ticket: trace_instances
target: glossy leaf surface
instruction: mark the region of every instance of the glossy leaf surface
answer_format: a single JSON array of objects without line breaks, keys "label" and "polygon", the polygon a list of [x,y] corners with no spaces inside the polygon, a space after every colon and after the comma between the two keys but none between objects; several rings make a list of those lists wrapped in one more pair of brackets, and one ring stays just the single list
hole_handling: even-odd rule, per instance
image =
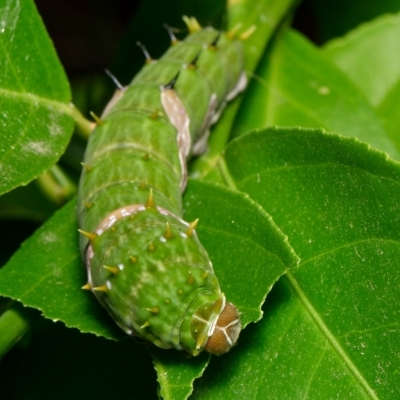
[{"label": "glossy leaf surface", "polygon": [[[299,268],[287,273],[273,291],[271,304],[267,298],[266,315],[262,322],[244,333],[245,354],[238,348],[226,357],[213,360],[197,390],[198,398],[207,393],[208,398],[219,398],[234,394],[239,397],[250,394],[250,398],[264,398],[268,395],[279,398],[292,398],[300,393],[302,398],[334,398],[345,392],[352,398],[394,398],[399,387],[396,374],[400,349],[400,318],[398,306],[400,275],[398,271],[400,209],[397,201],[400,193],[400,165],[355,140],[327,134],[320,131],[293,129],[269,129],[248,134],[232,142],[226,152],[226,162],[232,178],[239,188],[269,211],[288,235],[290,242],[302,260]],[[247,158],[239,157],[243,152],[254,155]]]},{"label": "glossy leaf surface", "polygon": [[52,166],[65,150],[73,129],[73,109],[69,104],[71,96],[65,74],[32,1],[27,0],[22,3],[17,0],[1,0],[0,5],[0,99],[0,125],[2,142],[0,146],[0,194],[21,185],[25,185]]},{"label": "glossy leaf surface", "polygon": [[248,91],[234,130],[234,137],[253,129],[277,125],[286,126],[322,127],[329,131],[341,134],[350,137],[356,137],[370,144],[378,149],[385,151],[394,158],[400,159],[400,152],[385,130],[382,123],[364,97],[342,72],[337,69],[317,48],[299,34],[292,31],[286,31],[276,38],[270,53],[266,55],[257,72],[259,78],[253,81]]},{"label": "glossy leaf surface", "polygon": [[398,50],[398,40],[400,32],[400,14],[383,16],[369,23],[358,27],[342,38],[327,43],[322,52],[331,59],[335,64],[357,87],[375,109],[378,116],[397,149],[400,149],[400,119],[397,111],[400,98],[400,58]]}]

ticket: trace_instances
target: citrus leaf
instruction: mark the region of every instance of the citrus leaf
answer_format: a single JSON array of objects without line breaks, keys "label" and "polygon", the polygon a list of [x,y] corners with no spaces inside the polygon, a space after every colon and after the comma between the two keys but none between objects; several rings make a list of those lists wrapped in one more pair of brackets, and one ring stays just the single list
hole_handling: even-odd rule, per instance
[{"label": "citrus leaf", "polygon": [[302,259],[299,268],[289,271],[274,288],[270,303],[268,298],[265,310],[266,316],[259,324],[249,327],[243,334],[243,351],[238,345],[227,357],[213,358],[203,378],[195,384],[194,398],[225,398],[229,396],[257,398],[340,398],[344,392],[350,398],[395,398],[399,389],[397,376],[398,356],[400,352],[400,313],[397,304],[400,293],[400,277],[398,266],[400,257],[399,232],[400,211],[398,201],[400,193],[400,165],[355,139],[349,139],[315,130],[279,128],[253,132],[238,138],[229,145],[226,152],[226,162],[232,178],[239,188],[270,212],[279,225],[285,230],[293,247]]},{"label": "citrus leaf", "polygon": [[157,379],[160,386],[160,394],[164,400],[175,399],[187,399],[193,391],[193,384],[194,380],[202,376],[210,360],[211,356],[205,352],[195,358],[189,359],[187,355],[180,353],[171,354],[155,347],[150,349],[154,366],[157,372]]},{"label": "citrus leaf", "polygon": [[398,44],[397,40],[400,33],[400,14],[395,15],[386,15],[378,18],[372,22],[361,25],[341,38],[333,40],[327,43],[322,49],[323,54],[329,57],[342,72],[347,75],[350,79],[365,96],[369,101],[371,105],[375,107],[381,103],[387,93],[400,78],[400,54],[397,52]]},{"label": "citrus leaf", "polygon": [[376,111],[391,138],[400,151],[400,141],[399,136],[400,120],[397,110],[400,97],[400,55],[398,51],[398,40],[400,33],[400,14],[383,16],[367,24],[362,25],[340,39],[334,40],[326,44],[323,49],[323,53],[331,59],[335,64],[357,87],[365,96]]},{"label": "citrus leaf", "polygon": [[0,271],[0,295],[6,296],[22,302],[26,306],[40,309],[44,316],[55,321],[61,320],[68,326],[77,328],[84,332],[90,332],[110,338],[117,339],[123,336],[114,325],[109,323],[108,316],[91,295],[80,289],[86,282],[86,275],[79,252],[76,213],[76,199],[73,199],[35,232],[21,247]]},{"label": "citrus leaf", "polygon": [[73,130],[73,110],[69,104],[71,97],[67,80],[61,65],[32,0],[0,0],[0,95],[0,125],[2,132],[2,142],[0,146],[0,195],[18,186],[26,184],[51,167],[59,158],[65,149]]},{"label": "citrus leaf", "polygon": [[376,148],[387,152],[393,158],[400,159],[400,153],[382,125],[374,110],[368,103],[364,97],[342,72],[335,67],[316,47],[299,34],[293,31],[285,31],[275,41],[270,53],[265,56],[257,73],[262,79],[255,79],[247,92],[235,126],[234,135],[238,136],[252,129],[277,125],[288,126],[320,127],[350,137],[356,137],[370,144]]}]

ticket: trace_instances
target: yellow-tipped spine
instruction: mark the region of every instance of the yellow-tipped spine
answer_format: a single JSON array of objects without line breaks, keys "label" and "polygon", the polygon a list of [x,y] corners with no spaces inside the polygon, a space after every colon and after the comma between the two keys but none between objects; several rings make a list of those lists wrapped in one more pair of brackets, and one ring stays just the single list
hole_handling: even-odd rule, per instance
[{"label": "yellow-tipped spine", "polygon": [[90,283],[86,283],[85,285],[81,287],[81,289],[86,290],[90,290],[92,289],[92,285]]},{"label": "yellow-tipped spine", "polygon": [[149,118],[153,120],[157,120],[158,119],[160,114],[160,111],[161,110],[157,109],[156,110],[152,112],[149,116]]},{"label": "yellow-tipped spine", "polygon": [[104,268],[109,271],[113,274],[115,275],[116,274],[120,271],[118,267],[116,266],[109,266],[103,265],[103,269]]},{"label": "yellow-tipped spine", "polygon": [[254,25],[251,26],[251,27],[246,30],[246,31],[239,35],[239,39],[243,41],[247,40],[255,31],[257,27]]},{"label": "yellow-tipped spine", "polygon": [[140,328],[141,329],[143,329],[149,326],[150,326],[150,324],[147,320]]},{"label": "yellow-tipped spine", "polygon": [[202,29],[201,26],[195,17],[193,17],[183,16],[182,18],[186,25],[190,33],[193,33],[201,30]]},{"label": "yellow-tipped spine", "polygon": [[101,285],[103,286],[95,287],[92,289],[95,291],[104,292],[108,292],[106,291],[108,290],[106,285]]},{"label": "yellow-tipped spine", "polygon": [[82,162],[81,163],[82,167],[87,171],[85,172],[89,172],[92,171],[92,167]]},{"label": "yellow-tipped spine", "polygon": [[154,314],[158,314],[160,310],[159,309],[158,307],[154,307],[150,308],[146,308],[146,310]]},{"label": "yellow-tipped spine", "polygon": [[233,28],[226,33],[226,36],[230,39],[234,39],[237,33],[242,26],[242,23],[237,23]]},{"label": "yellow-tipped spine", "polygon": [[101,118],[96,115],[93,111],[90,111],[90,114],[98,126],[102,125],[104,122]]},{"label": "yellow-tipped spine", "polygon": [[154,208],[156,207],[155,204],[153,196],[153,190],[151,187],[150,190],[149,196],[146,202],[145,206],[148,208]]},{"label": "yellow-tipped spine", "polygon": [[166,229],[164,235],[163,235],[165,239],[169,239],[173,237],[172,231],[169,223],[167,221],[166,223]]},{"label": "yellow-tipped spine", "polygon": [[195,220],[189,224],[189,228],[186,232],[187,236],[192,236],[193,233],[198,223],[199,219],[197,219]]},{"label": "yellow-tipped spine", "polygon": [[85,209],[90,209],[93,205],[93,203],[85,202],[87,201],[82,201],[82,204],[87,208]]},{"label": "yellow-tipped spine", "polygon": [[78,229],[79,232],[86,237],[92,242],[99,236],[95,233],[89,232],[84,231],[80,229]]},{"label": "yellow-tipped spine", "polygon": [[187,280],[188,285],[189,284],[191,284],[195,283],[195,280],[191,271],[189,271],[189,276]]}]

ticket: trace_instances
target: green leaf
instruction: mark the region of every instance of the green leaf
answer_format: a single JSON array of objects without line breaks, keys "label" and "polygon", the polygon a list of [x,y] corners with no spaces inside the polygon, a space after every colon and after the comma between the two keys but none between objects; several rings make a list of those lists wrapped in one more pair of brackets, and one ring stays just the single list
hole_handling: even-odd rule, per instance
[{"label": "green leaf", "polygon": [[240,345],[245,350],[238,355],[235,348],[223,358],[213,359],[201,379],[195,382],[192,399],[205,399],[209,400],[226,398],[234,394],[238,398],[262,399],[266,398],[277,399],[319,399],[342,398],[344,392],[345,398],[357,399],[376,398],[373,394],[368,397],[361,385],[355,385],[352,373],[346,368],[335,350],[329,344],[293,289],[284,276],[273,288],[264,307],[265,317],[258,323],[251,326],[242,333]]},{"label": "green leaf", "polygon": [[379,18],[354,30],[344,37],[327,43],[323,50],[324,54],[330,58],[335,64],[357,87],[365,96],[376,111],[391,138],[400,151],[400,139],[398,134],[400,126],[400,119],[397,111],[397,107],[400,96],[400,55],[398,51],[398,40],[400,33],[400,14],[396,15],[387,15]]},{"label": "green leaf", "polygon": [[375,20],[367,24],[362,25],[341,38],[327,43],[322,50],[325,55],[329,57],[342,72],[347,75],[350,79],[365,96],[369,101],[372,106],[376,107],[382,102],[386,95],[397,82],[400,78],[400,55],[398,51],[398,38],[400,34],[400,14],[395,15],[386,15]]},{"label": "green leaf", "polygon": [[377,110],[377,114],[381,119],[388,133],[397,147],[397,149],[400,149],[400,138],[399,134],[400,130],[400,118],[398,112],[398,104],[400,104],[400,78],[395,85],[391,89],[387,94],[385,98],[379,106]]},{"label": "green leaf", "polygon": [[351,137],[356,137],[389,154],[394,158],[400,159],[400,152],[390,138],[377,117],[373,109],[347,78],[314,46],[304,38],[293,31],[286,31],[278,37],[270,52],[263,60],[257,73],[260,77],[254,81],[247,92],[235,126],[234,135],[238,136],[252,129],[277,125],[288,126],[319,127]]},{"label": "green leaf", "polygon": [[0,126],[2,130],[2,142],[0,146],[0,195],[18,186],[26,184],[51,167],[59,158],[65,149],[72,133],[73,126],[72,109],[69,104],[71,95],[65,75],[32,0],[21,1],[17,0],[0,0],[0,97]]},{"label": "green leaf", "polygon": [[86,274],[79,253],[76,214],[76,199],[73,199],[35,232],[21,247],[14,255],[4,268],[0,269],[0,294],[22,302],[26,306],[40,309],[44,316],[53,320],[62,320],[68,326],[77,328],[83,332],[90,332],[110,338],[117,339],[123,336],[114,325],[109,323],[109,318],[91,295],[80,289],[86,282]]},{"label": "green leaf", "polygon": [[225,357],[213,359],[203,378],[195,384],[194,398],[226,398],[233,393],[239,398],[341,398],[344,392],[348,398],[396,398],[398,389],[398,356],[400,352],[400,314],[397,305],[400,294],[400,276],[398,266],[400,256],[399,231],[400,211],[398,201],[400,194],[400,165],[388,159],[385,154],[372,150],[364,143],[315,130],[279,128],[252,132],[231,142],[226,151],[226,163],[232,178],[238,187],[272,214],[273,218],[286,232],[293,247],[302,260],[299,268],[288,272],[274,288],[271,302],[267,299],[264,320],[244,331],[238,346]]},{"label": "green leaf", "polygon": [[[223,290],[229,300],[235,303],[241,313],[242,324],[244,328],[249,322],[259,320],[262,315],[260,308],[271,287],[286,270],[298,260],[284,236],[265,212],[245,195],[218,186],[192,181],[185,195],[186,218],[200,217],[202,222],[198,229],[198,234],[207,248]],[[61,320],[68,326],[114,339],[121,338],[122,334],[91,294],[80,289],[86,280],[78,249],[78,235],[76,228],[75,200],[73,200],[49,220],[29,239],[0,272],[0,294],[21,301],[24,305],[40,309],[45,317],[55,320]],[[157,370],[161,373],[168,370],[167,376],[159,375],[166,396],[170,393],[173,399],[177,393],[170,388],[175,385],[176,376],[180,376],[181,384],[185,387],[178,392],[190,395],[192,382],[200,374],[207,364],[208,358],[203,356],[202,361],[194,360],[195,366],[188,367],[182,361],[182,354],[170,350],[165,356],[159,356],[155,353]],[[252,258],[247,257],[251,248]]]},{"label": "green leaf", "polygon": [[201,377],[211,358],[211,354],[203,353],[192,359],[188,359],[188,356],[182,353],[176,353],[172,354],[164,350],[154,347],[150,349],[152,356],[154,366],[157,372],[157,379],[160,386],[160,394],[164,400],[175,399],[187,399],[193,391],[193,381],[197,378]]}]

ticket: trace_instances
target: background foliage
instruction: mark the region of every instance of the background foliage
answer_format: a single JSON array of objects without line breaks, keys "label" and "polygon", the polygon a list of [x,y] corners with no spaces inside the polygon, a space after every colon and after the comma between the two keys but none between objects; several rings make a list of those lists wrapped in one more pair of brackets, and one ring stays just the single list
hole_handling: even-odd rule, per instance
[{"label": "background foliage", "polygon": [[[1,219],[0,320],[0,373],[3,399],[74,398],[157,398],[157,393],[167,399],[204,398],[352,398],[395,399],[399,398],[400,338],[399,323],[400,275],[399,271],[400,121],[397,111],[400,95],[400,7],[397,1],[299,1],[266,0],[220,1],[180,1],[172,3],[155,0],[63,2],[0,0],[0,135],[0,215]],[[239,306],[244,327],[237,346],[223,357],[200,356],[191,360],[176,351],[162,351],[123,336],[91,296],[79,289],[86,280],[77,247],[74,195],[87,135],[90,130],[89,111],[100,113],[114,89],[102,71],[107,67],[126,85],[143,63],[143,57],[133,44],[140,39],[156,58],[170,45],[162,23],[183,29],[181,15],[195,15],[202,22],[227,29],[242,21],[244,30],[255,23],[257,30],[245,44],[246,70],[251,79],[246,93],[230,105],[213,132],[208,153],[191,163],[192,178],[184,198],[185,219],[200,218],[199,236],[210,254],[225,293]]]}]

